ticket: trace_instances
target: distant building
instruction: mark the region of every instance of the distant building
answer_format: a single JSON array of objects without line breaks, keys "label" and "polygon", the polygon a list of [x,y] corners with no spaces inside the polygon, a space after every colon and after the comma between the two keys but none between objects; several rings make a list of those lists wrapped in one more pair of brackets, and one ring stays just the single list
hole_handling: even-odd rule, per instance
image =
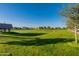
[{"label": "distant building", "polygon": [[6,32],[6,31],[10,32],[13,27],[12,24],[10,24],[0,23],[0,30],[4,32]]}]

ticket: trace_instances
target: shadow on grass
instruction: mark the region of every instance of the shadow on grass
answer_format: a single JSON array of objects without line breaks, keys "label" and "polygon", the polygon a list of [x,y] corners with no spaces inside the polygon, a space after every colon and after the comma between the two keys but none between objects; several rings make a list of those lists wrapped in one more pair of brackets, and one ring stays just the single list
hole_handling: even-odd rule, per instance
[{"label": "shadow on grass", "polygon": [[1,35],[3,36],[0,35],[0,39],[1,38],[7,39],[5,38],[12,39],[10,38],[15,39],[29,39],[27,37],[23,37],[15,36],[5,36]]},{"label": "shadow on grass", "polygon": [[38,38],[34,40],[28,40],[30,41],[25,40],[17,41],[12,41],[4,43],[0,43],[2,44],[15,45],[28,46],[39,46],[48,44],[52,44],[61,43],[70,42],[74,41],[74,39],[70,39],[62,38],[48,39],[40,39]]},{"label": "shadow on grass", "polygon": [[12,32],[2,32],[2,34],[14,35],[19,36],[37,36],[45,34],[46,33],[24,33]]}]

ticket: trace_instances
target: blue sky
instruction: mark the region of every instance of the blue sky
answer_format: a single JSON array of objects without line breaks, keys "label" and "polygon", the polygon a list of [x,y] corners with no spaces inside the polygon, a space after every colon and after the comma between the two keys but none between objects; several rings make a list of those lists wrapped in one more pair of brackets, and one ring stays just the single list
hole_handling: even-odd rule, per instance
[{"label": "blue sky", "polygon": [[59,3],[55,4],[57,3],[18,3],[20,4],[16,3],[17,4],[11,3],[5,3],[7,4],[3,3],[5,4],[1,3],[3,4],[0,3],[0,22],[3,23],[9,23],[14,25],[12,26],[23,27],[24,26],[29,27],[33,27],[44,26],[59,27],[65,27],[66,25],[65,20],[66,18],[65,17],[60,15],[60,11],[63,9],[63,5],[65,8],[67,5],[68,4],[63,4]]}]

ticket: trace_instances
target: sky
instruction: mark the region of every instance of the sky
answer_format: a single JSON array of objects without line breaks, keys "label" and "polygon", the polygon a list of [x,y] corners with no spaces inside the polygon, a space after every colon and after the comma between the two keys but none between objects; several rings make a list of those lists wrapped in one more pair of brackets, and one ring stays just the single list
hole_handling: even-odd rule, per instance
[{"label": "sky", "polygon": [[66,27],[66,18],[63,16],[61,16],[60,11],[63,10],[63,6],[66,7],[67,5],[68,4],[54,3],[0,3],[0,23],[6,23],[13,24],[13,26],[18,27],[35,27],[44,26],[59,27]]}]

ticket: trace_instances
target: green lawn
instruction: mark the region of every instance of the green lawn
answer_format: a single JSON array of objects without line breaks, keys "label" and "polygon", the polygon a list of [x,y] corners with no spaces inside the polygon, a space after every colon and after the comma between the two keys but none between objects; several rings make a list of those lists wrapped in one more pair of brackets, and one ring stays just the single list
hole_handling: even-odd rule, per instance
[{"label": "green lawn", "polygon": [[10,33],[0,33],[0,55],[5,55],[20,56],[79,56],[79,43],[76,45],[74,42],[74,33],[72,33],[67,30],[12,30],[12,32]]}]

